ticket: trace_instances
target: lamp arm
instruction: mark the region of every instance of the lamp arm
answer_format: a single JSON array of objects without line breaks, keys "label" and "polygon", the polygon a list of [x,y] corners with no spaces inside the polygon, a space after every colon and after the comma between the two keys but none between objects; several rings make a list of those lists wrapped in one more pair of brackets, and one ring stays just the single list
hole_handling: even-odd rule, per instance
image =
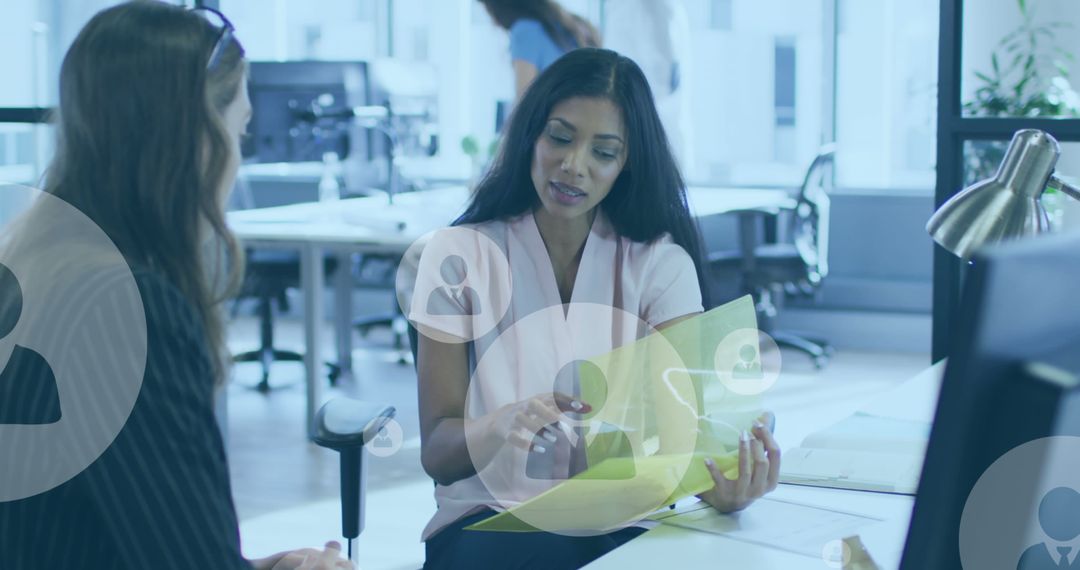
[{"label": "lamp arm", "polygon": [[1049,186],[1054,188],[1060,191],[1074,199],[1080,201],[1080,188],[1072,185],[1064,181],[1055,174],[1050,177],[1049,182]]}]

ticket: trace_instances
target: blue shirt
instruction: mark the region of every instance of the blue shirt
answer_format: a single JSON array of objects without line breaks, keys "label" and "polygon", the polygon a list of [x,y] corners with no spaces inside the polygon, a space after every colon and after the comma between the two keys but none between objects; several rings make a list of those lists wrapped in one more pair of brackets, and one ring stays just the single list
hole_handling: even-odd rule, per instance
[{"label": "blue shirt", "polygon": [[552,39],[539,21],[531,19],[522,18],[515,21],[510,30],[510,50],[512,59],[525,61],[532,64],[541,72],[553,63],[567,51],[562,48]]}]

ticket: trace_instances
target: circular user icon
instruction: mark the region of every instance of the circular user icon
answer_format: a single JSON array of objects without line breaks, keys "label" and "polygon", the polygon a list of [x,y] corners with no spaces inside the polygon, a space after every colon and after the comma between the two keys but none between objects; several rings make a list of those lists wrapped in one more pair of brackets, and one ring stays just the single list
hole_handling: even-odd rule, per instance
[{"label": "circular user icon", "polygon": [[441,342],[454,343],[470,342],[491,332],[509,309],[512,280],[508,259],[496,243],[483,233],[467,227],[458,226],[439,230],[426,235],[411,245],[400,262],[396,276],[396,295],[402,311],[420,334]]},{"label": "circular user icon", "polygon": [[963,567],[1011,570],[1033,570],[1047,568],[1076,568],[1080,566],[1080,482],[1080,437],[1054,436],[1030,441],[1014,448],[999,458],[982,473],[968,496],[961,516],[959,538],[959,550]]},{"label": "circular user icon", "polygon": [[6,198],[17,198],[30,206],[20,219],[3,227],[0,251],[0,442],[0,501],[15,501],[45,492],[73,478],[94,462],[119,434],[128,418],[141,388],[146,361],[147,338],[142,299],[129,266],[108,236],[82,212],[55,196],[29,187],[7,186],[0,189]]},{"label": "circular user icon", "polygon": [[372,455],[382,458],[391,456],[398,452],[401,448],[403,443],[403,431],[401,425],[396,421],[390,418],[387,422],[365,446]]},{"label": "circular user icon", "polygon": [[733,393],[746,396],[759,395],[771,388],[778,380],[781,368],[781,354],[779,348],[770,336],[756,329],[745,328],[732,331],[718,343],[714,356],[714,369],[721,383]]}]

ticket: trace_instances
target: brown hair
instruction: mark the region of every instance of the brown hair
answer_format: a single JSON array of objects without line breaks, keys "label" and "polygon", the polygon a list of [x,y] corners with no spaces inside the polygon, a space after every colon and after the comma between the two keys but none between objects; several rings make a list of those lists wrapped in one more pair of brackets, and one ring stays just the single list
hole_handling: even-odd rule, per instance
[{"label": "brown hair", "polygon": [[[208,69],[209,60],[222,32],[203,17],[187,9],[151,0],[135,0],[101,11],[82,29],[64,58],[60,76],[60,100],[56,120],[58,149],[45,177],[45,190],[75,206],[104,230],[134,270],[150,270],[175,285],[201,316],[218,383],[224,382],[228,367],[224,343],[224,333],[218,306],[239,283],[243,257],[224,221],[222,186],[232,151],[221,113],[235,99],[247,74],[243,47],[228,34],[212,69]],[[212,231],[214,259],[203,250],[207,226]],[[222,267],[227,267],[224,291],[215,291]]]},{"label": "brown hair", "polygon": [[589,47],[601,47],[601,37],[599,31],[585,19],[564,9],[554,0],[479,0],[488,10],[500,27],[509,30],[517,20],[524,18],[533,19],[539,21],[547,34],[558,46],[567,51],[578,48]]}]

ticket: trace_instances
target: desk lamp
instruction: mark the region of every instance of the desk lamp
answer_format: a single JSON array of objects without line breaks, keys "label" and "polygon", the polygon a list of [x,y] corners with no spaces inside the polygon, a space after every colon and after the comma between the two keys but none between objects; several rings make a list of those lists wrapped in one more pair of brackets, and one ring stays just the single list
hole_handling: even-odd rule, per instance
[{"label": "desk lamp", "polygon": [[1043,130],[1025,129],[1016,132],[995,175],[991,178],[972,184],[951,198],[934,213],[927,225],[927,230],[935,241],[945,249],[964,259],[969,259],[974,252],[985,244],[1050,232],[1049,217],[1040,199],[1047,187],[1054,188],[1075,199],[1080,200],[1080,189],[1061,180],[1054,172],[1060,153],[1059,142]]}]

